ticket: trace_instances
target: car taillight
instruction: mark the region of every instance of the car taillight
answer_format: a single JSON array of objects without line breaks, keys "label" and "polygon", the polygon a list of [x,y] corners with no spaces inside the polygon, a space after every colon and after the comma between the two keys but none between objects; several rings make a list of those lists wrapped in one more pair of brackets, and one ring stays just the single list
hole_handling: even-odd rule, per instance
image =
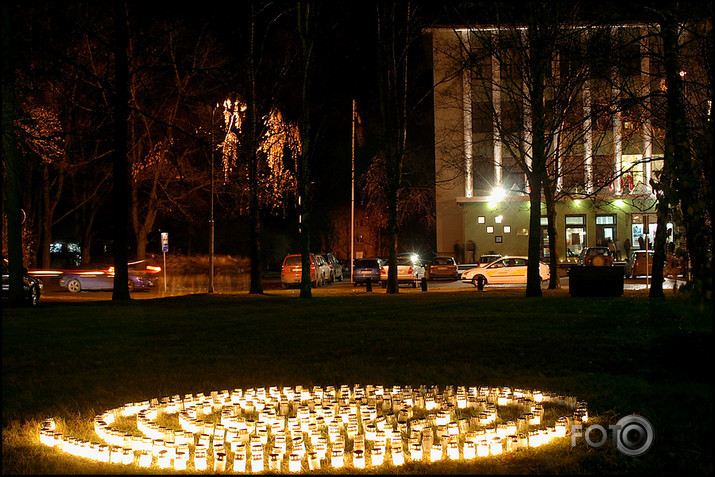
[{"label": "car taillight", "polygon": [[410,266],[409,269],[408,273],[412,274],[413,272],[413,267]]},{"label": "car taillight", "polygon": [[161,272],[162,268],[159,266],[155,266],[147,265],[146,268],[147,272],[152,273],[157,273]]}]

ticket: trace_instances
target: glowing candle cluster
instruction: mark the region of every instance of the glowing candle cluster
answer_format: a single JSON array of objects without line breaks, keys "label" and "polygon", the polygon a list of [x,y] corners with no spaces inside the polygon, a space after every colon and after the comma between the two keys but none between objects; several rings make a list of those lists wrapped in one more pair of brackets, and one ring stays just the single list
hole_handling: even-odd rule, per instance
[{"label": "glowing candle cluster", "polygon": [[[325,467],[340,468],[347,466],[361,469],[389,464],[399,466],[408,461],[427,462],[480,458],[547,444],[557,438],[565,438],[572,425],[588,421],[587,404],[570,397],[506,387],[398,386],[345,386],[279,387],[224,390],[203,394],[166,397],[127,404],[94,417],[94,430],[102,444],[60,434],[54,419],[44,420],[40,432],[40,443],[73,455],[102,462],[163,469],[251,473],[268,471],[293,473]],[[548,405],[566,413],[551,423],[543,422]],[[135,421],[137,433],[119,429]],[[167,427],[159,422],[178,422],[177,426]]]}]

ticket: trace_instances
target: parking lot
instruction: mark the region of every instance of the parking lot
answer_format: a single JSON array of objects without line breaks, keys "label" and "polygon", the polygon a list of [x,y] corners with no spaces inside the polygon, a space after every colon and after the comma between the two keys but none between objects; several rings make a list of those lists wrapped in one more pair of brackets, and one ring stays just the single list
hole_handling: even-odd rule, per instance
[{"label": "parking lot", "polygon": [[[112,291],[84,291],[77,293],[71,293],[60,287],[56,279],[45,283],[40,302],[49,303],[103,301],[112,299]],[[147,291],[137,291],[131,292],[131,298],[140,300],[198,293],[202,290],[192,290],[164,292],[163,286],[160,284]],[[440,280],[428,280],[427,285],[427,292],[434,291],[450,291],[461,290],[478,292],[475,286],[458,281]],[[365,285],[354,286],[347,279],[323,286],[313,290],[319,293],[331,292],[352,294],[357,293],[367,293]],[[282,290],[279,277],[266,276],[263,281],[264,292],[299,293],[297,288]],[[624,291],[648,290],[649,284],[645,277],[633,278],[624,278]],[[491,290],[524,288],[523,284],[516,285],[486,285],[484,292],[488,292]],[[408,285],[400,285],[400,292],[415,292],[424,293],[419,283],[415,288]],[[663,285],[663,289],[673,289],[676,281],[667,277]],[[560,277],[562,290],[568,291],[569,277]],[[373,284],[371,293],[385,293],[384,289],[378,284]],[[678,288],[686,283],[680,278],[677,283]],[[218,289],[215,293],[223,293]],[[247,285],[244,291],[248,291]]]}]

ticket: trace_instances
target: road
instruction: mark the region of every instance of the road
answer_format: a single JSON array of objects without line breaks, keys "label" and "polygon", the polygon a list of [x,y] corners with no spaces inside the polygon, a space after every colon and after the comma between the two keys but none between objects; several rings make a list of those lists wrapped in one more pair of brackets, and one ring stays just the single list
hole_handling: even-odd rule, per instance
[{"label": "road", "polygon": [[[103,301],[108,301],[112,299],[112,291],[84,291],[77,293],[71,293],[60,287],[56,279],[45,283],[40,303],[53,303]],[[474,289],[473,285],[457,281],[439,280],[427,281],[427,290],[446,290]],[[183,293],[165,293],[160,285],[147,291],[134,291],[130,293],[131,298],[139,300],[181,295]],[[347,293],[361,292],[365,290],[365,285],[354,287],[351,282],[346,280],[326,285],[318,289]],[[626,278],[624,282],[624,290],[644,290],[648,288],[645,277],[635,279]],[[266,292],[282,289],[279,279],[275,277],[265,277],[263,287]],[[525,285],[489,285],[486,289],[513,288],[523,288]],[[674,285],[674,280],[667,278],[664,283],[663,289],[672,289]],[[561,287],[567,291],[569,281],[568,277],[561,277]],[[378,285],[373,285],[373,291],[378,292],[384,290]],[[401,285],[401,289],[412,290],[410,286]],[[685,282],[678,280],[678,286],[682,286]],[[421,291],[419,283],[416,290]],[[220,289],[215,292],[220,295]]]}]

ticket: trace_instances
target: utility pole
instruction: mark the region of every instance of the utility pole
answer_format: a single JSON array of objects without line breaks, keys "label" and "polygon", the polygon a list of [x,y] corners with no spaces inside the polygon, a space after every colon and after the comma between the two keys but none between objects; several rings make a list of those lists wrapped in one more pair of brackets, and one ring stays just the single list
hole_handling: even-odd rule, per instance
[{"label": "utility pole", "polygon": [[352,105],[352,116],[351,155],[351,226],[350,241],[351,239],[350,248],[350,270],[351,282],[353,281],[354,247],[354,213],[355,191],[355,143],[356,121],[356,102],[353,98]]},{"label": "utility pole", "polygon": [[214,293],[214,247],[215,239],[214,216],[214,151],[215,147],[214,140],[214,116],[216,110],[219,106],[218,102],[212,109],[211,134],[210,176],[210,219],[209,223],[210,227],[209,234],[210,247],[209,248],[209,280],[208,293]]}]

